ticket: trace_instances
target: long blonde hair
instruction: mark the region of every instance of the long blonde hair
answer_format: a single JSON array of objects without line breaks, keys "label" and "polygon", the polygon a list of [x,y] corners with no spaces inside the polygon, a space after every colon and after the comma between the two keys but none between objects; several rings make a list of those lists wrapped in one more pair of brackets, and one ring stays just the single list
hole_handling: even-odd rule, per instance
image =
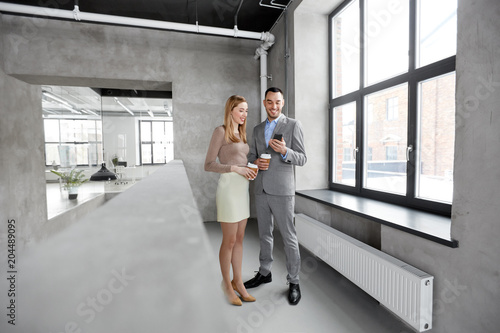
[{"label": "long blonde hair", "polygon": [[243,124],[238,125],[238,130],[240,138],[239,140],[234,133],[234,127],[232,119],[231,111],[238,105],[243,102],[247,102],[245,98],[241,96],[237,95],[232,95],[234,96],[229,97],[225,105],[224,127],[225,131],[225,141],[228,143],[233,142],[235,143],[240,142],[240,139],[245,143],[247,143],[246,132],[246,118]]}]

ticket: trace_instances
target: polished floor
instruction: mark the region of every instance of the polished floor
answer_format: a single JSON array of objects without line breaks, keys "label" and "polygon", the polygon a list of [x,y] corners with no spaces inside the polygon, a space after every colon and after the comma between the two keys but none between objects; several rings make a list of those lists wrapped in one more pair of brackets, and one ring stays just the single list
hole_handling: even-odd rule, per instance
[{"label": "polished floor", "polygon": [[[302,298],[299,304],[295,306],[289,305],[286,298],[287,294],[285,258],[282,242],[277,230],[275,236],[273,273],[273,281],[248,291],[258,299],[255,303],[244,303],[242,307],[228,305],[223,309],[226,319],[234,329],[231,333],[369,333],[409,333],[414,332],[390,312],[348,280],[306,250],[301,247],[301,257],[302,262],[300,287],[302,292]],[[249,220],[244,241],[243,274],[243,280],[251,279],[258,268],[259,245],[257,224],[255,220]],[[215,222],[209,222],[205,225],[215,255],[218,256],[218,251],[222,237],[219,224]]]},{"label": "polished floor", "polygon": [[122,192],[135,184],[136,180],[132,181],[95,182],[87,182],[80,186],[77,199],[73,200],[69,200],[67,191],[62,188],[59,183],[46,183],[47,207],[47,214],[49,220],[54,217],[70,210],[81,204],[98,196],[104,193],[117,193]]}]

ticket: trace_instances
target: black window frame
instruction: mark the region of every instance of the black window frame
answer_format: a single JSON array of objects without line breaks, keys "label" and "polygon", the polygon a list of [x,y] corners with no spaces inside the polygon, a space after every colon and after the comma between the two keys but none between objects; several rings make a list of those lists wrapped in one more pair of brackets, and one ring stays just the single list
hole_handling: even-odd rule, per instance
[{"label": "black window frame", "polygon": [[[451,216],[451,204],[422,199],[415,196],[416,180],[416,153],[409,154],[409,160],[407,164],[406,195],[400,195],[363,188],[364,158],[364,136],[365,120],[363,115],[365,96],[380,91],[403,84],[408,84],[408,119],[407,130],[408,146],[412,145],[414,153],[418,148],[417,128],[418,104],[418,87],[420,82],[447,74],[455,72],[456,68],[456,55],[440,60],[422,67],[416,68],[417,50],[416,43],[417,33],[417,0],[409,0],[409,63],[407,72],[373,84],[365,87],[365,69],[364,34],[365,0],[359,0],[359,27],[360,31],[359,38],[360,52],[359,66],[359,89],[341,96],[334,97],[333,57],[334,47],[332,34],[334,17],[356,0],[346,0],[329,15],[329,108],[329,189],[331,190],[382,201],[433,213],[445,216]],[[334,144],[334,109],[352,102],[356,102],[356,139],[357,145],[360,149],[356,152],[356,169],[355,173],[356,185],[351,186],[334,182],[333,176],[334,172],[334,153],[336,148]]]},{"label": "black window frame", "polygon": [[[165,162],[161,163],[155,163],[154,160],[154,149],[153,149],[155,141],[153,139],[153,130],[152,123],[156,122],[160,122],[164,124],[164,130],[166,133],[166,129],[165,124],[170,122],[174,122],[171,120],[139,120],[139,151],[140,165],[162,165],[168,163],[166,160],[166,154],[165,157]],[[143,161],[143,157],[142,150],[143,144],[150,144],[151,146],[151,163],[144,163]],[[151,141],[143,141],[142,138],[142,123],[150,123],[151,139]]]},{"label": "black window frame", "polygon": [[[79,145],[88,144],[86,145],[92,144],[96,144],[96,151],[94,152],[98,157],[101,153],[97,148],[99,144],[103,147],[102,132],[101,133],[101,141],[61,141],[61,120],[80,121],[94,121],[95,127],[93,127],[97,129],[97,122],[101,122],[101,132],[102,130],[102,119],[92,119],[70,118],[44,118],[44,130],[45,128],[45,120],[57,120],[58,122],[59,134],[58,132],[59,142],[45,141],[44,139],[44,149],[45,167],[50,167],[53,165],[47,163],[47,144],[55,145],[53,144],[62,145],[73,145],[76,147]],[[77,164],[76,167],[89,166],[88,162],[87,164]],[[98,166],[100,161],[99,162],[99,157],[96,164],[91,164],[91,166]]]}]

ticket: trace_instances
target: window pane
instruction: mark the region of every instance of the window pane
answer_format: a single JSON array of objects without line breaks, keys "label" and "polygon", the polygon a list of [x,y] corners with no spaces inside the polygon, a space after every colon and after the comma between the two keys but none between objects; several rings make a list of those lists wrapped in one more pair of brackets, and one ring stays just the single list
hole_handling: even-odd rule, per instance
[{"label": "window pane", "polygon": [[174,159],[174,147],[173,126],[173,122],[165,122],[166,142],[166,162],[168,162]]},{"label": "window pane", "polygon": [[64,144],[58,146],[59,155],[60,159],[60,166],[64,168],[71,167],[73,167],[77,165],[77,158],[76,149],[74,144]]},{"label": "window pane", "polygon": [[100,143],[89,143],[88,147],[89,159],[89,163],[94,166],[98,165],[102,163],[100,158],[102,150],[102,144]]},{"label": "window pane", "polygon": [[390,78],[408,71],[408,65],[409,57],[408,53],[409,41],[409,1],[377,0],[379,1],[365,1],[366,9],[365,29],[366,63],[366,81],[368,85]]},{"label": "window pane", "polygon": [[76,141],[75,136],[74,121],[72,120],[66,120],[62,119],[60,120],[61,138],[61,142],[74,142]]},{"label": "window pane", "polygon": [[96,141],[101,142],[102,142],[102,122],[103,121],[99,120],[97,121],[96,122]]},{"label": "window pane", "polygon": [[419,84],[418,129],[417,176],[416,197],[449,203],[452,203],[453,183],[453,167],[455,132],[455,72],[440,77],[428,80]]},{"label": "window pane", "polygon": [[143,121],[141,123],[141,134],[140,132],[142,142],[150,142],[152,138],[151,131],[151,122],[147,122]]},{"label": "window pane", "polygon": [[356,163],[354,155],[355,155],[356,143],[356,103],[354,102],[333,109],[333,115],[334,141],[333,145],[335,150],[333,165],[334,165],[334,173],[332,178],[335,183],[345,184],[346,185],[355,186],[355,177]]},{"label": "window pane", "polygon": [[92,120],[93,121],[88,121],[87,128],[88,141],[91,142],[95,142],[97,139],[97,132],[96,121]]},{"label": "window pane", "polygon": [[162,144],[155,144],[157,143],[153,144],[153,156],[154,160],[153,163],[165,163],[165,146]]},{"label": "window pane", "polygon": [[156,143],[160,143],[164,141],[165,141],[165,135],[164,122],[160,122],[156,121],[154,122],[152,122],[152,131],[153,141]]},{"label": "window pane", "polygon": [[142,153],[141,160],[142,164],[150,164],[152,163],[152,159],[151,144],[142,144],[141,147],[141,155]]},{"label": "window pane", "polygon": [[156,121],[157,122],[152,122],[152,126],[153,144],[153,163],[165,163],[165,146],[164,142],[166,141],[165,134],[165,127],[164,122],[160,122]]},{"label": "window pane", "polygon": [[398,118],[398,96],[387,99],[386,103],[387,113],[387,120],[391,121],[393,120],[397,120]]},{"label": "window pane", "polygon": [[77,163],[79,165],[87,165],[89,164],[88,145],[86,144],[78,144],[76,145],[75,146],[76,151]]},{"label": "window pane", "polygon": [[45,119],[44,122],[44,126],[45,142],[59,142],[59,120],[55,119]]},{"label": "window pane", "polygon": [[59,144],[45,144],[45,155],[46,159],[45,164],[48,165],[52,165],[54,161],[56,165],[60,165],[59,150],[58,148]]},{"label": "window pane", "polygon": [[[372,113],[370,122],[369,120],[365,126],[364,175],[364,187],[370,189],[399,194],[406,194],[406,159],[407,137],[407,120],[408,88],[408,84],[404,84],[380,92],[374,93],[365,97],[365,118],[368,118],[369,111]],[[394,114],[391,120],[388,120],[387,113],[387,105],[392,105],[394,110],[397,110],[397,114]],[[395,100],[398,103],[394,105]]]},{"label": "window pane", "polygon": [[359,60],[360,56],[359,47],[360,39],[359,26],[359,5],[358,1],[353,1],[340,13],[333,18],[332,30],[333,46],[333,74],[334,90],[332,95],[336,97],[346,94],[355,90],[359,89]]},{"label": "window pane", "polygon": [[88,141],[88,136],[86,130],[87,125],[87,121],[85,120],[74,120],[73,123],[75,134],[74,132],[75,137],[75,141],[79,142],[83,142]]},{"label": "window pane", "polygon": [[457,18],[457,0],[442,0],[438,1],[428,0],[420,0],[418,4],[418,54],[417,59],[418,63],[418,67],[424,66],[442,59],[452,56],[456,54]]}]

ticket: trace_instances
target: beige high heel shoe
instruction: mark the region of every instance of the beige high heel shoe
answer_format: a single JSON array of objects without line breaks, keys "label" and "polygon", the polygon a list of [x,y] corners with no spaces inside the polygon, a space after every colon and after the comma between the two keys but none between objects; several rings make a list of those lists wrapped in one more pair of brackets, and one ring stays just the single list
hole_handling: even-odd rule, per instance
[{"label": "beige high heel shoe", "polygon": [[240,294],[241,300],[245,301],[246,302],[255,302],[256,300],[257,299],[249,294],[248,294],[249,296],[248,297],[244,297],[240,291],[238,289],[234,281],[231,281],[232,286],[234,290]]},{"label": "beige high heel shoe", "polygon": [[242,306],[242,301],[239,297],[235,296],[237,297],[235,299],[231,299],[231,301],[228,297],[228,302],[233,305],[238,306]]},{"label": "beige high heel shoe", "polygon": [[228,302],[233,305],[238,306],[242,306],[242,302],[240,298],[236,295],[237,296],[233,299],[230,299],[228,294],[226,292],[222,281],[221,286],[222,291],[223,289],[224,295],[225,295]]}]

